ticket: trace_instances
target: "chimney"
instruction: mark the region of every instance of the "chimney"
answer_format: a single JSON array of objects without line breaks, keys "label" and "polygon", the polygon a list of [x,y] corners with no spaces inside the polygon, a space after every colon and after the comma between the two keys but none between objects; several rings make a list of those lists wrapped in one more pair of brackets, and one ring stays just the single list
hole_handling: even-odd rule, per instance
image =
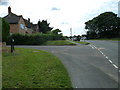
[{"label": "chimney", "polygon": [[11,7],[9,5],[8,10],[8,14],[12,13],[11,12]]},{"label": "chimney", "polygon": [[29,23],[30,22],[30,18],[28,18]]}]

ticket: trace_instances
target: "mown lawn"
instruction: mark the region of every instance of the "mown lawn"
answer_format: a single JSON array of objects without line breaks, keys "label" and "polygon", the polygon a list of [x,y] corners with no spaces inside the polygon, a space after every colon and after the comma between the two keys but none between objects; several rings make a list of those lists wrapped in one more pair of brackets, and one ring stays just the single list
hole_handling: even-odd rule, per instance
[{"label": "mown lawn", "polygon": [[3,79],[2,83],[2,87],[5,88],[70,88],[72,87],[70,79],[68,74],[65,68],[59,59],[55,56],[47,52],[41,51],[42,50],[31,49],[19,48],[15,48],[15,52],[11,54],[12,53],[3,52],[2,61],[2,76],[3,74],[2,79]]},{"label": "mown lawn", "polygon": [[77,45],[66,40],[57,40],[55,41],[48,41],[43,44],[44,45]]}]

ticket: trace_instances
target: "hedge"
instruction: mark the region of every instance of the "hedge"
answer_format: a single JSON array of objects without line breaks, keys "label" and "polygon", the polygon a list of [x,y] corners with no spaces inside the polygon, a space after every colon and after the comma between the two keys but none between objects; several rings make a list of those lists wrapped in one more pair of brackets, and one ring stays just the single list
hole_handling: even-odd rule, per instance
[{"label": "hedge", "polygon": [[11,42],[10,42],[13,37],[14,41],[14,44],[17,45],[40,45],[46,42],[46,41],[59,40],[65,40],[65,38],[64,37],[60,35],[48,34],[37,34],[33,35],[35,34],[31,35],[24,35],[18,34],[14,34],[10,36],[9,35],[7,43],[9,46]]},{"label": "hedge", "polygon": [[[10,28],[9,24],[5,19],[1,18],[0,19],[0,28],[3,30],[0,30],[0,33],[2,36],[2,42],[6,42],[7,40],[8,35],[9,37],[9,32]],[[0,36],[0,40],[1,42],[1,38]],[[2,26],[2,27],[1,28],[1,26]],[[2,33],[3,34],[1,34],[1,33]]]}]

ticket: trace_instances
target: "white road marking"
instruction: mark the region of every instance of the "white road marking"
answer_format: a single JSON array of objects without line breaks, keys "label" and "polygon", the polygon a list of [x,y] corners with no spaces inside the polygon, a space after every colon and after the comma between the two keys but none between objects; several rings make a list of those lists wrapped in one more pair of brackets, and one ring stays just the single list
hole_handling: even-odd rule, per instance
[{"label": "white road marking", "polygon": [[97,49],[94,45],[92,46]]},{"label": "white road marking", "polygon": [[105,54],[100,51],[102,55],[103,53],[103,55]]},{"label": "white road marking", "polygon": [[114,67],[118,69],[118,68],[114,63],[113,65]]},{"label": "white road marking", "polygon": [[98,48],[98,50],[102,49],[106,49],[104,48]]},{"label": "white road marking", "polygon": [[106,58],[108,59],[107,55]]},{"label": "white road marking", "polygon": [[[101,50],[99,49],[106,49],[104,48],[98,48],[93,45],[90,45],[91,47],[96,49],[109,61],[117,70],[118,68],[118,66],[114,64],[113,63]],[[119,73],[120,71],[120,70],[118,71]]]},{"label": "white road marking", "polygon": [[114,63],[110,60],[109,61],[110,63]]},{"label": "white road marking", "polygon": [[95,48],[91,45],[88,46],[92,47],[93,50]]},{"label": "white road marking", "polygon": [[103,55],[106,57],[106,55],[104,53]]}]

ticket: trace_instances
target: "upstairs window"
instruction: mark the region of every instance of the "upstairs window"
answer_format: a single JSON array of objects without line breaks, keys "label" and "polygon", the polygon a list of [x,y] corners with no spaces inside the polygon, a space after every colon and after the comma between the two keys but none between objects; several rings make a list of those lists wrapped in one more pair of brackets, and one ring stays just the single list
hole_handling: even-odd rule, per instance
[{"label": "upstairs window", "polygon": [[20,28],[22,29],[26,29],[25,28],[24,24],[20,24]]}]

